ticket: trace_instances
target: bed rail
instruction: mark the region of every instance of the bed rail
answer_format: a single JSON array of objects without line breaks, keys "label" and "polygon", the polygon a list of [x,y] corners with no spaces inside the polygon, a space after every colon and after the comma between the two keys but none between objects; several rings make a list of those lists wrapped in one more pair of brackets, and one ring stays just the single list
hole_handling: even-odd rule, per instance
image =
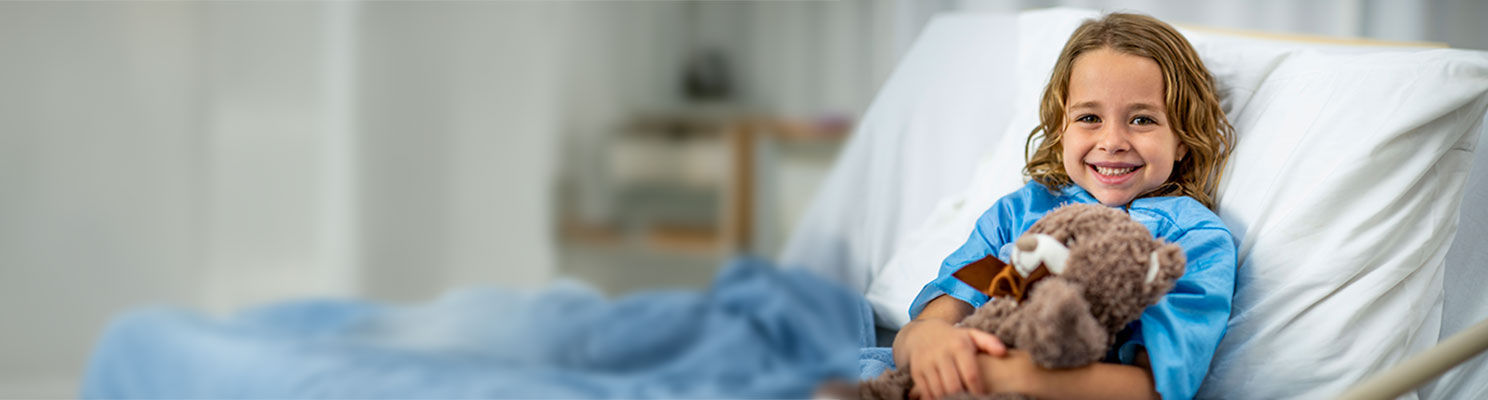
[{"label": "bed rail", "polygon": [[1376,374],[1362,381],[1339,397],[1340,400],[1393,399],[1433,379],[1454,367],[1488,349],[1488,319],[1474,325],[1454,335],[1435,346],[1424,351],[1389,369]]}]

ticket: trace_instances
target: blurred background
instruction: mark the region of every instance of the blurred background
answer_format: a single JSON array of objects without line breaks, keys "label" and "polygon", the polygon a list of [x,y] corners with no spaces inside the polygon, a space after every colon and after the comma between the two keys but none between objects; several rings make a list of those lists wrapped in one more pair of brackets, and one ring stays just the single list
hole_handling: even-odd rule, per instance
[{"label": "blurred background", "polygon": [[536,288],[559,278],[580,279],[616,296],[648,288],[705,288],[722,261],[738,253],[776,255],[876,91],[926,22],[941,12],[1006,12],[1060,5],[1139,11],[1179,24],[1276,32],[1444,43],[1458,48],[1488,49],[1488,4],[1470,0],[1416,1],[1351,0],[1285,1],[941,1],[170,2],[0,2],[0,302],[0,398],[72,397],[94,341],[111,316],[132,307],[162,303],[220,313],[291,297],[349,297],[408,303],[427,301],[454,287],[478,285]]}]

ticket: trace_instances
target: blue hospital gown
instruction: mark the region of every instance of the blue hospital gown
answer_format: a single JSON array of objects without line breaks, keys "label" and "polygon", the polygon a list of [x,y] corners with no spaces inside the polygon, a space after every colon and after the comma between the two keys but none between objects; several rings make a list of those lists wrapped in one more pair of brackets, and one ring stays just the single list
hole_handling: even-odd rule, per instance
[{"label": "blue hospital gown", "polygon": [[[1127,208],[1127,212],[1157,237],[1182,246],[1187,258],[1186,271],[1171,291],[1117,336],[1125,340],[1117,344],[1112,356],[1121,363],[1132,364],[1139,346],[1147,351],[1157,391],[1166,399],[1193,398],[1209,367],[1211,359],[1225,331],[1230,313],[1237,263],[1236,241],[1218,216],[1194,199],[1187,197],[1136,198]],[[988,300],[988,296],[951,276],[961,268],[994,253],[1002,260],[1009,260],[1013,241],[1046,214],[1061,205],[1073,203],[1100,203],[1078,185],[1067,185],[1054,192],[1035,182],[1030,182],[1022,188],[1000,199],[979,218],[968,241],[943,261],[937,278],[925,286],[913,302],[909,311],[912,318],[918,315],[929,301],[945,293],[978,307]]]}]

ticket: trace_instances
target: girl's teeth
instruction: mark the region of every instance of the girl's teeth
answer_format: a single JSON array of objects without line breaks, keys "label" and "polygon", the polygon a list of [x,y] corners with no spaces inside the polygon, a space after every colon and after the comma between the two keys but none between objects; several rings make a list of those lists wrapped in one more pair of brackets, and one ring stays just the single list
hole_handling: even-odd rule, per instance
[{"label": "girl's teeth", "polygon": [[1109,176],[1118,176],[1123,175],[1129,173],[1137,167],[1117,168],[1111,168],[1096,166],[1094,166],[1098,173]]}]

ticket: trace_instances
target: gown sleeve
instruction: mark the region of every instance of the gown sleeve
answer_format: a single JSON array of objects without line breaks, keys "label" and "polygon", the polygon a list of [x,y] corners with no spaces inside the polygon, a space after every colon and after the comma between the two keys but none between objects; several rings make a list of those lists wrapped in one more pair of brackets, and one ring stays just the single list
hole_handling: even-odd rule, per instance
[{"label": "gown sleeve", "polygon": [[1230,314],[1237,262],[1236,244],[1230,232],[1221,226],[1202,226],[1184,231],[1172,240],[1185,250],[1187,261],[1185,274],[1177,280],[1173,289],[1155,305],[1147,309],[1132,327],[1132,337],[1118,348],[1117,355],[1122,364],[1132,364],[1139,348],[1146,348],[1157,392],[1167,399],[1186,399],[1194,397],[1207,372],[1212,358],[1225,332]]},{"label": "gown sleeve", "polygon": [[1019,226],[1018,216],[1023,213],[1015,212],[1026,189],[1014,193],[1001,199],[979,217],[973,230],[963,245],[946,257],[939,268],[937,278],[925,285],[911,304],[909,311],[911,320],[918,316],[930,301],[944,294],[962,300],[975,307],[983,305],[989,298],[980,291],[954,277],[953,274],[967,265],[991,255],[1005,256],[998,253],[1012,240],[1010,230]]}]

